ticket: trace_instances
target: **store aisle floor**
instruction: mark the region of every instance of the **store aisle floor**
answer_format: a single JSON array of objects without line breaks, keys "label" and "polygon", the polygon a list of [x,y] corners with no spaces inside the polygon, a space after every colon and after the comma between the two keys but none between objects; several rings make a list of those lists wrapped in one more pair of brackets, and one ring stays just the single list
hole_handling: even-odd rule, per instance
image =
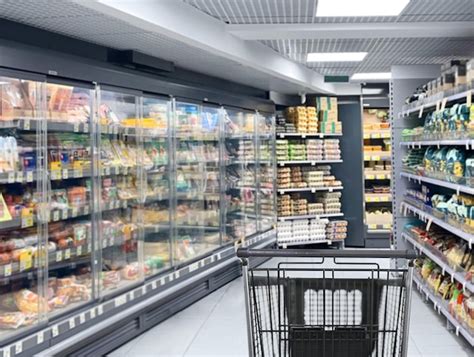
[{"label": "store aisle floor", "polygon": [[[141,356],[175,357],[180,356],[247,356],[247,344],[242,279],[240,278],[215,292],[123,346],[109,355],[110,357]],[[414,292],[411,320],[409,351],[409,357],[432,357],[437,356],[452,357],[474,356],[467,344],[452,333],[448,332],[445,326],[446,320],[437,316],[431,306],[423,302],[419,294]]]}]

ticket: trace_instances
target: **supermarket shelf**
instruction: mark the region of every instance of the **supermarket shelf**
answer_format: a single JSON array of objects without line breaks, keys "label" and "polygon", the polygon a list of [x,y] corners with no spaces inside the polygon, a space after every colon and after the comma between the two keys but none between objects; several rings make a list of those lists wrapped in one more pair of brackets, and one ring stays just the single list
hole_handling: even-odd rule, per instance
[{"label": "supermarket shelf", "polygon": [[366,151],[364,154],[364,161],[387,161],[391,160],[391,153],[389,152],[373,152],[369,154]]},{"label": "supermarket shelf", "polygon": [[442,313],[448,320],[454,328],[456,334],[461,334],[467,341],[471,346],[474,346],[474,336],[461,324],[449,312],[444,302],[438,297],[433,294],[433,293],[415,272],[413,275],[413,280],[420,290],[433,302],[435,310]]},{"label": "supermarket shelf", "polygon": [[367,230],[367,233],[372,235],[389,236],[391,235],[392,231],[390,230],[383,230],[385,229],[378,230],[374,230],[371,229]]},{"label": "supermarket shelf", "polygon": [[400,146],[404,146],[416,148],[416,147],[429,146],[462,146],[474,148],[474,139],[441,139],[439,140],[430,140],[408,141],[404,141],[400,142]]},{"label": "supermarket shelf", "polygon": [[324,164],[341,163],[344,161],[342,160],[321,160],[317,161],[303,160],[299,160],[297,161],[279,161],[278,164],[279,166],[294,165],[311,165],[313,166],[319,164]]},{"label": "supermarket shelf", "polygon": [[448,231],[469,242],[469,245],[472,246],[474,239],[474,235],[468,233],[463,231],[436,217],[423,211],[402,200],[401,205],[402,210],[405,208],[413,213],[419,217],[423,221],[431,222]]},{"label": "supermarket shelf", "polygon": [[368,203],[374,203],[387,202],[391,202],[392,200],[392,195],[390,194],[379,194],[365,193],[365,202]]},{"label": "supermarket shelf", "polygon": [[385,232],[386,231],[391,232],[392,228],[392,224],[369,224],[367,225],[368,231],[381,231]]},{"label": "supermarket shelf", "polygon": [[438,95],[431,97],[425,99],[426,103],[421,104],[421,103],[412,108],[401,111],[399,117],[405,117],[409,116],[414,113],[422,113],[424,109],[429,108],[436,108],[437,105],[441,105],[442,102],[447,103],[460,100],[467,98],[468,95],[472,95],[473,91],[469,90],[467,91],[463,91],[452,95],[446,96],[442,96]]},{"label": "supermarket shelf", "polygon": [[428,257],[438,265],[442,268],[444,274],[444,272],[450,275],[452,279],[454,279],[463,285],[463,288],[468,290],[474,293],[474,284],[466,279],[462,272],[457,272],[439,257],[434,254],[431,250],[425,247],[421,244],[414,238],[408,234],[402,231],[402,236],[405,240],[409,242],[418,250]]},{"label": "supermarket shelf", "polygon": [[363,137],[365,139],[379,139],[390,138],[391,136],[391,131],[389,130],[383,130],[383,131],[368,133],[370,132],[364,132]]},{"label": "supermarket shelf", "polygon": [[287,138],[303,138],[301,139],[308,138],[317,138],[336,137],[340,137],[344,134],[340,133],[277,133],[276,135],[277,137],[282,139]]},{"label": "supermarket shelf", "polygon": [[326,191],[331,192],[339,190],[343,190],[343,186],[339,186],[335,187],[313,187],[301,188],[297,188],[277,189],[278,193],[283,194],[291,192],[310,192],[314,193],[318,191]]},{"label": "supermarket shelf", "polygon": [[367,180],[391,180],[391,171],[387,171],[382,173],[376,174],[372,174],[364,173],[364,179]]},{"label": "supermarket shelf", "polygon": [[278,237],[277,240],[277,245],[282,248],[284,249],[288,247],[288,246],[303,245],[324,244],[330,245],[334,244],[338,244],[342,245],[343,248],[344,244],[344,240],[343,239],[337,240],[314,240],[308,239],[294,240],[282,241],[278,241]]},{"label": "supermarket shelf", "polygon": [[284,217],[278,217],[278,220],[282,222],[285,221],[291,220],[308,219],[316,219],[329,218],[338,217],[342,217],[345,215],[342,213],[335,213],[331,214],[311,215],[286,216]]},{"label": "supermarket shelf", "polygon": [[436,179],[431,178],[423,176],[416,175],[404,172],[401,172],[400,175],[410,180],[418,181],[419,183],[423,182],[433,184],[439,186],[456,190],[457,193],[461,192],[469,194],[474,196],[474,188],[467,186]]}]

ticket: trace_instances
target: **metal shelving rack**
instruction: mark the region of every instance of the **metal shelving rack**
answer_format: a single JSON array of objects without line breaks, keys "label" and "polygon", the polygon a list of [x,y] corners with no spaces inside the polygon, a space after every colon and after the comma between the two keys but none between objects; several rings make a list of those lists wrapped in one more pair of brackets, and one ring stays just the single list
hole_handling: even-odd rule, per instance
[{"label": "metal shelving rack", "polygon": [[[406,128],[410,128],[423,124],[424,115],[439,108],[444,108],[455,103],[465,102],[468,96],[472,96],[473,91],[465,88],[451,90],[449,93],[439,93],[433,97],[429,97],[406,106],[403,105],[405,98],[411,95],[415,89],[439,75],[439,66],[393,66],[392,71],[392,79],[390,85],[391,93],[391,119],[393,143],[393,175],[392,187],[394,195],[393,205],[394,219],[394,245],[396,249],[413,248],[430,259],[455,281],[461,284],[464,289],[474,292],[474,284],[463,273],[452,268],[433,249],[422,244],[414,237],[404,230],[405,225],[415,218],[426,225],[426,231],[434,225],[438,226],[468,242],[471,250],[474,240],[472,234],[430,213],[428,209],[419,206],[415,202],[405,201],[404,192],[411,187],[417,187],[421,184],[428,184],[432,188],[455,193],[474,194],[474,188],[465,185],[403,171],[402,160],[408,148],[420,148],[428,145],[438,147],[455,145],[463,147],[467,150],[473,150],[472,139],[456,139],[440,137],[436,139],[404,141],[402,137],[402,131]],[[419,290],[427,299],[433,303],[434,309],[445,316],[447,320],[447,326],[465,338],[470,345],[474,347],[474,335],[450,313],[446,302],[429,287],[420,276],[414,273],[414,281]]]}]

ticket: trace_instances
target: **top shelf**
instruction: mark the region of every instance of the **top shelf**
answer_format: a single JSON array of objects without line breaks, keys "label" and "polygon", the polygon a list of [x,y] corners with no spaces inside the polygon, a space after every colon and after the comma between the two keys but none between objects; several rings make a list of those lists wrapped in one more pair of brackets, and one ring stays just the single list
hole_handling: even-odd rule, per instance
[{"label": "top shelf", "polygon": [[431,96],[422,100],[416,102],[414,107],[403,110],[399,113],[399,118],[408,117],[412,115],[412,114],[417,113],[422,115],[424,110],[430,108],[430,109],[438,107],[442,108],[448,103],[461,100],[473,95],[473,89],[460,92],[447,96],[442,92],[434,96]]}]

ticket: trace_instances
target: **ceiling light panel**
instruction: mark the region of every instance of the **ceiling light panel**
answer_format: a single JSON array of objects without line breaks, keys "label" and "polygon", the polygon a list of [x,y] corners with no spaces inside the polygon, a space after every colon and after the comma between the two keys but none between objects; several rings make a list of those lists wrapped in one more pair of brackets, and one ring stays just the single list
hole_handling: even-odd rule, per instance
[{"label": "ceiling light panel", "polygon": [[318,17],[361,17],[384,16],[398,16],[407,5],[410,0],[356,0],[358,1],[350,0],[318,0],[316,15]]},{"label": "ceiling light panel", "polygon": [[314,52],[312,53],[308,53],[307,58],[307,62],[359,62],[363,60],[366,56],[368,52],[328,52],[322,53]]},{"label": "ceiling light panel", "polygon": [[351,76],[351,80],[357,81],[368,80],[366,81],[385,80],[390,80],[391,78],[391,72],[372,72],[370,73],[355,73]]}]

